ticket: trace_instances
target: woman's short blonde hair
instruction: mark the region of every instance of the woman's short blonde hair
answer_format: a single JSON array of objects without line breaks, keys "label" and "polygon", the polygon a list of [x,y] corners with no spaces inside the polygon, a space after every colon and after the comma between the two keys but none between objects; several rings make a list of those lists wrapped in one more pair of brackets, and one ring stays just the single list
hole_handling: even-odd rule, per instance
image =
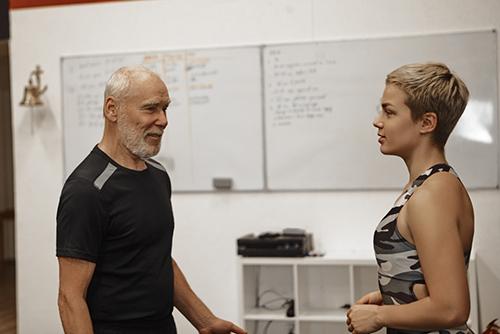
[{"label": "woman's short blonde hair", "polygon": [[386,80],[386,85],[392,84],[403,90],[407,95],[407,99],[406,103],[410,109],[414,120],[420,119],[424,113],[433,112],[437,115],[438,122],[435,130],[433,134],[433,138],[435,142],[440,148],[444,148],[448,138],[465,109],[469,98],[469,92],[464,82],[453,72],[445,65],[441,63],[419,63],[415,64],[408,64],[400,67],[388,74]]}]

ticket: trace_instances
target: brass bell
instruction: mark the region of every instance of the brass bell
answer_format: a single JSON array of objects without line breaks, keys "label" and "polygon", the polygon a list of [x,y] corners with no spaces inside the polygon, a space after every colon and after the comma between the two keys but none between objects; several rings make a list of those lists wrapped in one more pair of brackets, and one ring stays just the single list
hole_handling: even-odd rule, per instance
[{"label": "brass bell", "polygon": [[[37,65],[35,70],[30,73],[30,76],[28,81],[28,85],[24,87],[23,97],[20,103],[21,106],[27,106],[31,107],[44,105],[41,99],[41,95],[47,90],[47,86],[41,87],[41,75],[43,72],[41,68]],[[33,77],[37,83],[33,85]]]}]

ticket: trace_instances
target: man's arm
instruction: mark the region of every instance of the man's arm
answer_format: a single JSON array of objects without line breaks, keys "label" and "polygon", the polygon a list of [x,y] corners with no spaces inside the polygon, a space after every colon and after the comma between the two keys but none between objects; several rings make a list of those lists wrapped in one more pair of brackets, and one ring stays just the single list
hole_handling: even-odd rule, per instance
[{"label": "man's arm", "polygon": [[93,334],[93,329],[87,304],[85,300],[88,286],[93,275],[95,267],[94,263],[88,261],[66,257],[59,257],[59,287],[58,304],[60,316],[65,334]]},{"label": "man's arm", "polygon": [[189,285],[184,275],[174,259],[172,260],[173,264],[174,286],[174,305],[191,323],[201,334],[228,334],[230,333],[245,334],[247,333],[242,329],[230,322],[217,318],[193,291]]}]

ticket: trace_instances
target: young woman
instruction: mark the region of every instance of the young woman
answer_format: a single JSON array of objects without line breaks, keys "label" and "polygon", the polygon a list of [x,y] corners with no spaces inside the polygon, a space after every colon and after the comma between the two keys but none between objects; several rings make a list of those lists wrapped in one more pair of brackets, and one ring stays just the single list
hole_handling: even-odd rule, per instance
[{"label": "young woman", "polygon": [[347,323],[349,331],[356,334],[373,333],[386,326],[388,334],[432,333],[447,334],[470,333],[466,325],[470,308],[467,278],[467,269],[474,231],[474,219],[473,208],[467,192],[456,173],[446,160],[444,146],[451,132],[465,109],[468,100],[469,92],[463,81],[446,66],[438,63],[405,65],[391,72],[386,79],[386,85],[381,101],[381,109],[373,124],[377,129],[381,153],[388,155],[397,155],[403,159],[409,172],[409,180],[393,207],[377,226],[374,236],[374,246],[378,265],[379,289],[362,297],[347,313]]}]

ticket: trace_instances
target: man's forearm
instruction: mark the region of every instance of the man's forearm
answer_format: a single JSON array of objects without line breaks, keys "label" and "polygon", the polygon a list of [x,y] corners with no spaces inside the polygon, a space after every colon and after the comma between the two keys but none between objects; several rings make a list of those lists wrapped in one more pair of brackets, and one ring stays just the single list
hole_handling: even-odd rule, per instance
[{"label": "man's forearm", "polygon": [[174,283],[174,305],[191,323],[195,328],[200,329],[205,327],[214,320],[215,316],[203,302],[198,298],[189,285],[184,275],[173,259]]},{"label": "man's forearm", "polygon": [[64,331],[65,334],[93,334],[93,329],[91,320],[88,308],[86,302],[83,298],[67,298],[63,296],[60,296],[58,302],[60,316]]}]

